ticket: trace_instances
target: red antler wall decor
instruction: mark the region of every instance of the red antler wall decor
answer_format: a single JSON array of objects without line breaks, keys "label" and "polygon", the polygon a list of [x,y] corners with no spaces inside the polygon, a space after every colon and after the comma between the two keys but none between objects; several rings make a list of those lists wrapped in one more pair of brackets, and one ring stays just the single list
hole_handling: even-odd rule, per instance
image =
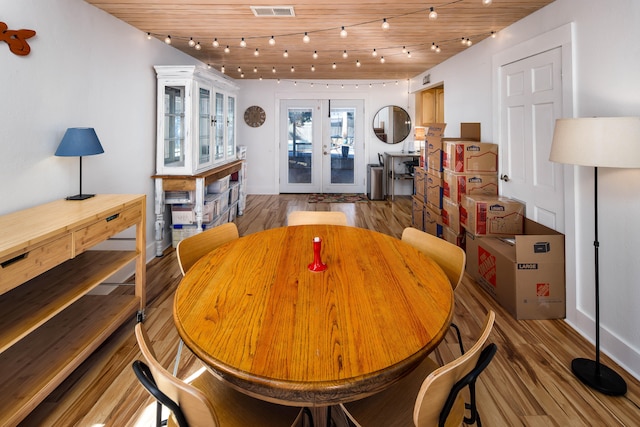
[{"label": "red antler wall decor", "polygon": [[27,29],[13,30],[8,30],[7,24],[3,22],[0,22],[0,42],[5,41],[9,46],[10,51],[16,55],[25,56],[30,53],[30,47],[26,40],[36,35],[36,31]]}]

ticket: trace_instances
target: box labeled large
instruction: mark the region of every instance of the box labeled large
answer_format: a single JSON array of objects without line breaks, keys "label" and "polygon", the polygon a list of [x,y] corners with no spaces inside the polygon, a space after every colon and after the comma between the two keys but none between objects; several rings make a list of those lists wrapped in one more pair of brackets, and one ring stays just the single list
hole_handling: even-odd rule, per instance
[{"label": "box labeled large", "polygon": [[443,173],[443,197],[447,198],[456,203],[460,203],[462,195],[477,195],[481,194],[490,195],[498,195],[498,180],[497,173],[484,174],[476,173],[457,173],[446,169]]},{"label": "box labeled large", "polygon": [[486,173],[497,172],[498,168],[498,145],[492,143],[474,142],[452,141],[444,141],[442,145],[442,159],[443,169],[447,169],[457,173],[467,172]]},{"label": "box labeled large", "polygon": [[525,213],[525,205],[517,200],[501,196],[473,195],[474,196],[463,195],[460,204],[460,223],[466,230],[475,235],[493,237],[507,237],[522,234],[523,230]]},{"label": "box labeled large", "polygon": [[477,283],[518,320],[525,319],[545,319],[564,318],[566,313],[564,235],[526,218],[523,234],[517,235],[512,239],[490,238],[466,235],[467,272],[476,279]]}]

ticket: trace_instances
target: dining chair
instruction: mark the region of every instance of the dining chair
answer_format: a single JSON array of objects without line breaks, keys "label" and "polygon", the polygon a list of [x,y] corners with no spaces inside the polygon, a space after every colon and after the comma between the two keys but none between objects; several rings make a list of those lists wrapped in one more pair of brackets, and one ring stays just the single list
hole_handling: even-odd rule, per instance
[{"label": "dining chair", "polygon": [[287,222],[288,226],[301,225],[323,224],[338,225],[348,226],[346,213],[339,211],[293,211],[288,215]]},{"label": "dining chair", "polygon": [[[443,239],[412,227],[408,227],[403,230],[401,240],[409,244],[434,260],[442,269],[449,280],[454,291],[461,282],[464,276],[466,261],[466,255],[463,249]],[[459,327],[454,323],[450,323],[455,332],[458,340],[461,353],[464,353],[464,348]]]},{"label": "dining chair", "polygon": [[236,390],[211,374],[208,370],[203,367],[200,374],[190,383],[184,381],[169,373],[158,361],[147,333],[142,323],[137,323],[135,327],[135,335],[141,352],[146,362],[136,360],[133,364],[133,370],[143,386],[158,402],[158,414],[163,404],[172,411],[167,421],[167,426],[192,427],[229,427],[263,426],[269,427],[298,425],[304,413],[299,408],[284,406],[256,399]]},{"label": "dining chair", "polygon": [[239,238],[239,233],[236,224],[232,222],[223,224],[186,238],[180,241],[176,248],[177,259],[183,276],[201,257],[221,245],[235,239]]},{"label": "dining chair", "polygon": [[[176,248],[176,254],[178,262],[183,277],[189,269],[204,255],[227,242],[239,238],[239,233],[235,223],[229,222],[201,232],[192,236],[187,237],[179,242]],[[173,374],[176,375],[183,347],[184,342],[180,339],[176,355]]]},{"label": "dining chair", "polygon": [[[394,427],[407,427],[411,426],[424,427],[441,427],[460,426],[463,422],[470,425],[474,423],[481,427],[481,422],[476,403],[475,384],[478,377],[489,364],[497,350],[496,344],[492,343],[484,347],[493,327],[496,314],[490,310],[485,319],[482,334],[473,346],[465,353],[451,362],[441,367],[428,357],[413,371],[401,380],[383,391],[366,398],[349,403],[342,404],[342,408],[353,423],[359,427],[377,426]],[[466,406],[463,397],[460,393],[465,387],[469,388],[469,402]],[[470,411],[466,417],[465,409]]]}]

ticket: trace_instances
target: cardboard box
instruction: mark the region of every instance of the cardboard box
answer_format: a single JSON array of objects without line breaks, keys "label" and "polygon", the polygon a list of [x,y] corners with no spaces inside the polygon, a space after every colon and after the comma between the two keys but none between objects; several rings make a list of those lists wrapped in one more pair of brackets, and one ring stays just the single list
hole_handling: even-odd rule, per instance
[{"label": "cardboard box", "polygon": [[519,201],[501,196],[471,195],[463,195],[460,204],[460,223],[466,230],[473,234],[478,236],[499,237],[507,237],[522,234],[523,230],[525,213],[525,205]]},{"label": "cardboard box", "polygon": [[442,203],[441,216],[443,225],[447,227],[452,231],[459,235],[464,233],[465,231],[460,222],[460,208],[459,204],[454,202],[447,198],[443,198]]},{"label": "cardboard box", "polygon": [[564,235],[526,218],[523,233],[512,239],[488,238],[466,234],[467,272],[476,279],[477,283],[518,320],[527,319],[547,319],[564,318],[566,314]]},{"label": "cardboard box", "polygon": [[426,200],[426,177],[427,173],[425,169],[421,168],[414,168],[414,180],[415,196],[424,203]]},{"label": "cardboard box", "polygon": [[465,233],[459,233],[444,225],[443,228],[443,239],[464,249],[465,249]]},{"label": "cardboard box", "polygon": [[425,205],[423,201],[415,196],[412,199],[412,227],[416,228],[424,232],[424,211]]},{"label": "cardboard box", "polygon": [[442,170],[442,139],[446,125],[443,122],[429,125],[426,135],[425,145],[426,161],[426,169],[431,171],[431,173],[439,174]]},{"label": "cardboard box", "polygon": [[431,173],[429,170],[426,176],[426,186],[425,190],[426,192],[426,200],[427,204],[431,206],[432,209],[439,211],[442,207],[442,179],[441,177]]},{"label": "cardboard box", "polygon": [[444,170],[443,175],[443,197],[447,198],[456,203],[460,203],[462,195],[498,195],[498,178],[497,173],[484,174],[476,173],[456,173],[449,170]]},{"label": "cardboard box", "polygon": [[193,210],[193,205],[189,204],[173,204],[171,206],[172,224],[190,224],[195,222],[195,214]]},{"label": "cardboard box", "polygon": [[442,238],[443,228],[441,216],[438,212],[434,210],[427,204],[424,209],[424,231],[435,236]]},{"label": "cardboard box", "polygon": [[447,169],[459,173],[467,172],[486,173],[496,173],[498,170],[498,145],[494,143],[454,141],[449,140],[442,143],[442,159],[443,169]]},{"label": "cardboard box", "polygon": [[473,141],[481,141],[481,123],[460,123],[460,135],[461,139],[465,139]]}]

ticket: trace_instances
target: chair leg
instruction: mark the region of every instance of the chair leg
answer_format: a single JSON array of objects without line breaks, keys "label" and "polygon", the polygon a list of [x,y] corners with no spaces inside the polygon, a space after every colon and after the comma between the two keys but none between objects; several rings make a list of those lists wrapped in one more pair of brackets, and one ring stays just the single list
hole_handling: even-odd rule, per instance
[{"label": "chair leg", "polygon": [[184,343],[182,339],[180,339],[178,348],[175,361],[174,364],[173,375],[177,377],[177,373],[181,356],[182,351]]},{"label": "chair leg", "polygon": [[455,330],[457,337],[459,345],[460,351],[461,351],[461,355],[465,353],[465,352],[462,340],[461,333],[458,327],[455,323],[451,323],[451,325],[449,326]]}]

